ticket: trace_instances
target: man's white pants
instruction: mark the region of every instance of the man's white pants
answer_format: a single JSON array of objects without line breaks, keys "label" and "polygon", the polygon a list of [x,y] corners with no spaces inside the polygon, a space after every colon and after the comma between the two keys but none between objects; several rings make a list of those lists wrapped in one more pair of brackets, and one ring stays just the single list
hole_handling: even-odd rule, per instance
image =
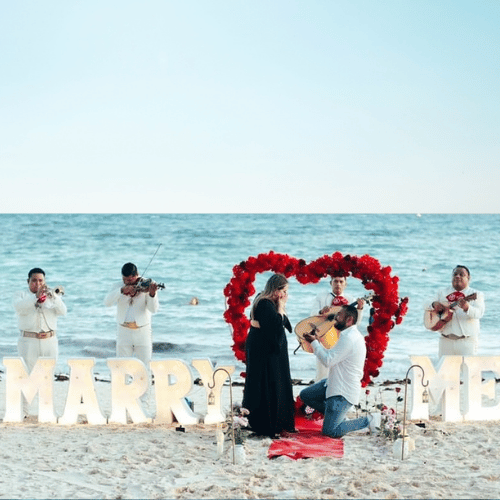
[{"label": "man's white pants", "polygon": [[[57,360],[58,356],[58,340],[56,335],[46,339],[38,339],[23,336],[22,331],[18,340],[18,353],[21,358],[23,358],[28,370],[28,375],[32,371],[39,357],[43,357],[52,358]],[[23,410],[25,415],[28,415],[28,405],[23,395]]]},{"label": "man's white pants", "polygon": [[439,345],[439,357],[446,355],[460,355],[465,356],[469,355],[472,356],[476,354],[477,350],[477,340],[473,337],[469,337],[455,340],[440,336]]},{"label": "man's white pants", "polygon": [[151,325],[146,325],[136,329],[128,328],[118,324],[118,329],[116,349],[116,353],[117,357],[135,357],[142,361],[146,368],[148,376],[148,390],[140,400],[146,405],[148,410],[151,402],[150,399],[151,378],[150,367],[150,362],[152,358],[152,332]]}]

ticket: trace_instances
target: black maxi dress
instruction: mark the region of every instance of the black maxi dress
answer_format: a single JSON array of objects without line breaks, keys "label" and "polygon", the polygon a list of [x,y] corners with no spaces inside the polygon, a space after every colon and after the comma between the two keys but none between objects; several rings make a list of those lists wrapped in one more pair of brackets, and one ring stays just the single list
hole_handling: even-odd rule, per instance
[{"label": "black maxi dress", "polygon": [[258,435],[273,437],[283,431],[293,432],[295,428],[294,421],[294,406],[293,393],[288,353],[288,345],[285,332],[286,327],[291,333],[292,329],[287,316],[278,314],[275,304],[271,300],[261,299],[254,312],[254,319],[259,322],[260,328],[251,327],[246,342],[246,376],[242,406],[250,411],[248,418],[251,429]]}]

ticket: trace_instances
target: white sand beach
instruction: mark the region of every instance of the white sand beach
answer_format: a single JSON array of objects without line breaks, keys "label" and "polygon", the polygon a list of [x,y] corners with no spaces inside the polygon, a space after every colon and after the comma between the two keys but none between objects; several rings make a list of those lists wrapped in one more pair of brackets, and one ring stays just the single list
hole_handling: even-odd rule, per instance
[{"label": "white sand beach", "polygon": [[[497,422],[475,423],[445,423],[435,417],[425,423],[425,428],[408,421],[407,432],[415,440],[416,448],[403,460],[394,456],[392,443],[363,431],[344,436],[344,458],[320,458],[295,460],[281,456],[271,460],[266,456],[272,439],[249,438],[245,441],[246,463],[233,465],[229,442],[223,457],[216,459],[215,426],[195,425],[178,430],[179,424],[166,425],[142,424],[93,426],[86,424],[67,426],[37,423],[36,417],[30,417],[27,421],[17,424],[1,423],[0,478],[0,498],[324,498],[500,498],[500,435]],[[370,386],[369,405],[382,396],[384,404],[394,408],[397,384]],[[104,414],[110,410],[109,383],[96,381],[96,389]],[[204,388],[195,385],[190,395],[196,411],[204,415],[206,406]],[[61,413],[64,406],[66,382],[55,382],[56,412]],[[5,374],[1,374],[0,393],[0,418],[5,413]],[[234,401],[241,401],[241,386],[234,386],[233,392]],[[224,387],[224,401],[228,408],[229,389]],[[398,402],[398,416],[403,416],[403,403]],[[302,387],[296,385],[294,390],[297,395]]]}]

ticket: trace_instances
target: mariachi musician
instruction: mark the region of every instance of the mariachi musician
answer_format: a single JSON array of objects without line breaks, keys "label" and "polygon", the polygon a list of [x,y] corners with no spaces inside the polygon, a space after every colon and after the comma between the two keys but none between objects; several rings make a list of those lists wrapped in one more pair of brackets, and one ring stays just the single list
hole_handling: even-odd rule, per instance
[{"label": "mariachi musician", "polygon": [[151,280],[146,280],[141,277],[135,264],[128,262],[121,267],[122,281],[116,283],[106,297],[104,302],[107,307],[116,306],[117,333],[116,352],[116,357],[136,357],[144,363],[148,374],[148,390],[141,399],[147,407],[150,403],[150,390],[151,386],[150,363],[152,356],[152,335],[151,316],[159,310],[159,303],[157,289],[164,288],[164,284],[159,284]]},{"label": "mariachi musician", "polygon": [[[336,312],[344,305],[348,305],[353,303],[352,299],[344,295],[344,291],[347,285],[347,279],[344,277],[333,277],[330,281],[331,288],[331,292],[322,293],[317,295],[314,300],[311,311],[311,316],[326,315]],[[316,365],[317,369],[316,374],[316,381],[326,378],[328,374],[328,368],[326,367],[316,357]],[[356,324],[359,325],[363,315],[364,300],[358,298],[356,307],[358,310],[358,319]]]},{"label": "mariachi musician", "polygon": [[451,286],[438,292],[430,303],[425,304],[424,324],[428,329],[440,332],[439,351],[439,356],[448,355],[475,355],[477,350],[480,327],[480,320],[484,314],[485,306],[483,293],[469,287],[470,277],[470,271],[466,266],[458,265],[453,269]]},{"label": "mariachi musician", "polygon": [[[51,290],[47,285],[45,279],[45,271],[40,268],[32,268],[28,274],[28,287],[15,295],[13,303],[17,315],[20,334],[18,341],[18,353],[25,363],[29,373],[32,371],[39,357],[45,357],[57,360],[58,354],[57,322],[58,316],[64,316],[68,310],[61,297],[64,293],[63,286]],[[23,396],[23,415],[28,416],[28,405],[26,400]]]},{"label": "mariachi musician", "polygon": [[122,270],[122,281],[115,284],[104,300],[107,307],[117,305],[117,313],[116,317],[118,325],[116,352],[117,357],[138,357],[148,369],[152,354],[152,338],[151,315],[156,313],[160,307],[157,293],[158,284],[151,281],[146,288],[141,287],[141,280],[136,265],[130,262],[123,265]]}]

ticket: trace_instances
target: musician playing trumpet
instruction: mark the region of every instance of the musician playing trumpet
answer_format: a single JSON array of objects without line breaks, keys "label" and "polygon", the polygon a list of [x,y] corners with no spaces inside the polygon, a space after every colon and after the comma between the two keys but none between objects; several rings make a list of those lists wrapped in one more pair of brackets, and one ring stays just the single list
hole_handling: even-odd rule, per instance
[{"label": "musician playing trumpet", "polygon": [[480,328],[480,320],[483,316],[485,311],[484,294],[469,286],[470,278],[470,271],[466,266],[457,265],[452,273],[451,286],[438,292],[430,303],[425,304],[426,310],[432,313],[437,321],[436,326],[429,328],[440,332],[439,349],[439,356],[448,355],[475,355],[477,351]]},{"label": "musician playing trumpet", "polygon": [[[30,374],[39,357],[58,358],[57,321],[58,316],[66,315],[67,309],[62,299],[62,287],[53,290],[48,287],[45,281],[45,271],[40,268],[32,268],[28,274],[28,288],[16,294],[13,303],[18,319],[20,334],[18,341],[18,354],[24,361]],[[23,409],[26,416],[28,412],[28,407],[23,397]]]}]

